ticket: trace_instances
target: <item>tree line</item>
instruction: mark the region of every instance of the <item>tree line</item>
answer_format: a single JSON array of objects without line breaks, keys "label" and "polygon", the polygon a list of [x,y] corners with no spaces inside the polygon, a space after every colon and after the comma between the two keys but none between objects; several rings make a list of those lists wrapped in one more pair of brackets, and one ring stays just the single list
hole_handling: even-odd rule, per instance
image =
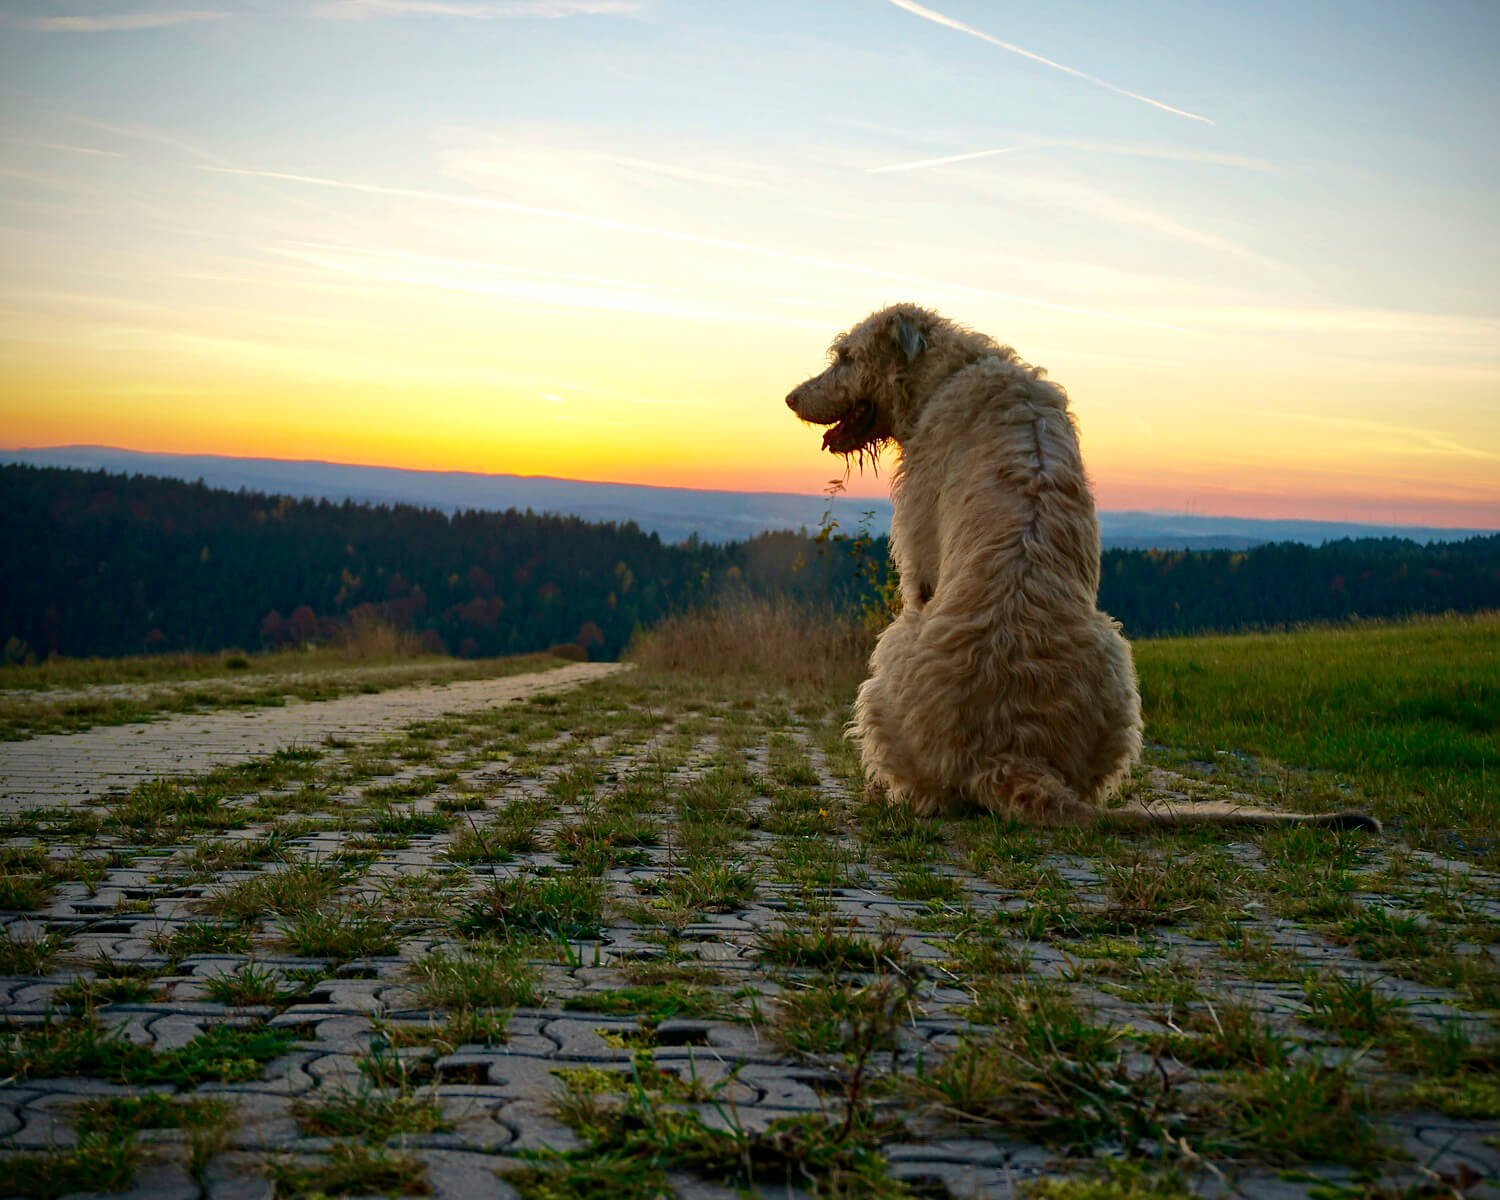
[{"label": "tree line", "polygon": [[[528,511],[446,513],[411,506],[296,499],[160,478],[58,468],[0,466],[0,561],[5,566],[0,631],[7,659],[283,646],[325,641],[361,618],[375,618],[421,636],[433,649],[471,657],[573,646],[595,658],[616,657],[634,633],[669,614],[735,593],[790,596],[841,611],[869,611],[889,585],[885,540],[827,528],[820,534],[774,533],[723,546],[690,541],[672,546],[632,523],[598,523]],[[1100,603],[1134,636],[1259,628],[1305,622],[1500,608],[1500,534],[1425,546],[1401,539],[1343,540],[1316,547],[1284,542],[1242,551],[1109,550],[1103,555]]]},{"label": "tree line", "polygon": [[633,524],[599,523],[526,511],[444,513],[412,506],[297,499],[155,477],[59,468],[0,466],[0,557],[6,578],[0,602],[0,637],[10,661],[51,656],[110,656],[153,651],[277,647],[326,641],[363,616],[421,635],[433,649],[466,656],[492,656],[576,645],[595,658],[617,657],[636,629],[735,589],[780,591],[845,607],[857,604],[865,582],[863,547],[850,539],[826,539],[822,546],[793,533],[769,535],[727,546],[690,542],[671,546]]}]

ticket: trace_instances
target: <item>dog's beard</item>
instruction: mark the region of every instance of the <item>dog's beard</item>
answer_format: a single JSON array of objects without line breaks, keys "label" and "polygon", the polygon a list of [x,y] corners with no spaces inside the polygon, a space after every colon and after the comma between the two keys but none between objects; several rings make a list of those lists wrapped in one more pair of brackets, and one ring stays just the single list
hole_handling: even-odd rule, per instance
[{"label": "dog's beard", "polygon": [[829,452],[847,456],[858,453],[862,459],[866,451],[877,457],[880,448],[890,435],[881,428],[880,414],[876,405],[867,401],[860,401],[841,419],[826,431],[823,438],[823,448]]}]

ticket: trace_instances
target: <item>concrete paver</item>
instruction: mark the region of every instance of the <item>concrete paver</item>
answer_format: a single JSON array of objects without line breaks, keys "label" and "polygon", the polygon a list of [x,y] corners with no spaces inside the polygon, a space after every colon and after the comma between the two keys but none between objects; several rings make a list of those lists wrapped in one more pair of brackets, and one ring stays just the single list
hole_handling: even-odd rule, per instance
[{"label": "concrete paver", "polygon": [[[77,979],[132,966],[148,981],[147,996],[97,1007],[95,1018],[133,1042],[166,1053],[223,1024],[288,1030],[295,1039],[254,1081],[200,1084],[183,1096],[231,1100],[237,1118],[199,1180],[189,1172],[184,1140],[161,1136],[127,1194],[267,1200],[267,1159],[316,1165],[336,1142],[298,1124],[308,1107],[337,1097],[382,1094],[371,1082],[372,1058],[405,1063],[411,1094],[436,1096],[447,1127],[393,1138],[387,1148],[419,1159],[430,1196],[519,1196],[517,1172],[587,1147],[554,1109],[568,1071],[611,1072],[623,1081],[673,1077],[677,1107],[696,1113],[707,1127],[756,1134],[791,1116],[838,1115],[850,1078],[841,1055],[795,1055],[773,1036],[777,1005],[813,985],[813,971],[769,968],[762,953],[769,933],[809,919],[808,905],[821,905],[839,930],[900,949],[918,982],[879,1069],[896,1077],[927,1069],[986,1027],[974,1020],[974,998],[948,969],[962,936],[941,918],[966,910],[979,922],[1025,911],[1034,900],[947,861],[940,872],[963,899],[934,904],[905,894],[898,863],[864,853],[844,831],[794,840],[775,833],[775,805],[794,789],[776,782],[775,756],[793,750],[806,764],[801,784],[838,805],[851,799],[805,720],[788,714],[736,740],[726,715],[637,708],[616,730],[547,727],[527,744],[473,754],[458,739],[432,762],[403,770],[402,779],[452,769],[482,806],[441,829],[383,838],[367,819],[380,807],[353,791],[329,796],[318,827],[286,840],[272,863],[189,876],[185,852],[216,839],[266,840],[274,821],[186,837],[172,860],[133,845],[96,880],[63,882],[41,909],[0,916],[10,939],[62,936],[71,943],[43,975],[0,978],[0,1008],[15,1028],[57,1020]],[[436,947],[451,955],[464,946],[450,922],[385,916],[397,936],[380,954],[344,960],[297,955],[285,942],[285,916],[249,920],[250,951],[168,954],[171,936],[210,920],[203,903],[225,887],[299,865],[361,856],[335,903],[393,914],[402,882],[416,880],[414,900],[435,900],[446,887],[470,905],[495,883],[570,871],[564,827],[583,822],[614,789],[643,778],[678,798],[725,768],[758,780],[742,839],[717,859],[751,873],[754,894],[666,930],[649,919],[688,860],[670,809],[656,812],[663,828],[597,877],[608,902],[598,934],[529,947],[541,997],[510,1012],[503,1042],[445,1044],[412,970]],[[579,664],[540,675],[417,688],[284,708],[183,718],[0,746],[4,809],[93,804],[157,776],[188,776],[292,746],[370,745],[416,722],[600,682],[598,712],[612,717],[633,704],[607,664]],[[891,1177],[954,1197],[1013,1197],[1042,1177],[1088,1170],[1088,1161],[987,1122],[957,1122],[934,1106],[915,1106],[880,1137]],[[1297,981],[1238,978],[1212,939],[1189,927],[1141,931],[1152,960],[1188,964],[1213,1005],[1239,999],[1302,1047],[1309,1060],[1340,1064],[1354,1053],[1305,1024],[1308,1009]],[[1189,1010],[1125,999],[1083,969],[1078,945],[1016,935],[1006,942],[1021,963],[1016,981],[1062,987],[1091,1023],[1142,1037],[1178,1032]],[[1310,928],[1265,916],[1255,927],[1297,962],[1353,980],[1373,978],[1413,1021],[1435,1029],[1456,1018],[1487,1037],[1492,1015],[1468,1011],[1453,990],[1403,979]],[[1403,1111],[1387,1124],[1430,1176],[1453,1180],[1456,1195],[1500,1197],[1495,1123]],[[0,1147],[37,1154],[74,1144],[77,1102],[136,1090],[96,1077],[23,1079],[0,1091]],[[702,971],[725,1011],[655,1020],[600,1010],[638,968],[655,964]],[[1233,1163],[1192,1177],[1200,1193],[1273,1200],[1356,1179],[1346,1168],[1311,1164],[1300,1181],[1263,1164]],[[489,832],[526,804],[543,808],[537,842],[476,864],[453,859],[466,830]],[[849,847],[850,878],[813,892],[779,873],[791,848]],[[237,1007],[214,1000],[215,984],[249,963],[301,992],[276,1002]],[[1056,852],[1036,866],[1070,887],[1077,904],[1104,904],[1102,866]],[[665,1185],[682,1200],[744,1193],[674,1170]],[[416,796],[402,812],[432,816],[460,793],[451,781]],[[1416,1169],[1396,1161],[1380,1186],[1411,1187]],[[1129,1061],[1149,1079],[1167,1067],[1138,1052]],[[1473,870],[1468,885],[1495,891],[1493,878]],[[780,1184],[759,1195],[809,1194]]]},{"label": "concrete paver", "polygon": [[112,792],[126,791],[147,779],[201,774],[222,765],[259,758],[288,747],[316,746],[329,736],[368,742],[409,724],[525,698],[541,692],[560,690],[605,677],[621,668],[619,663],[578,663],[539,673],[398,689],[317,702],[290,700],[285,706],[174,717],[157,721],[96,728],[81,733],[45,735],[21,742],[0,742],[0,812],[57,804],[86,804]]}]

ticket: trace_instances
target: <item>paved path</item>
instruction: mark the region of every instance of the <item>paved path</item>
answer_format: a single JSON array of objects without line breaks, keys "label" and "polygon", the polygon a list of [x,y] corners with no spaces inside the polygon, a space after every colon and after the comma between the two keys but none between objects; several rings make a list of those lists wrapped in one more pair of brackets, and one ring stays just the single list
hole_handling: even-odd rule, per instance
[{"label": "paved path", "polygon": [[290,701],[283,707],[222,711],[119,726],[100,727],[82,733],[45,735],[22,742],[0,743],[0,812],[47,805],[91,803],[107,793],[125,790],[153,777],[195,775],[225,764],[263,757],[287,745],[316,745],[330,734],[356,741],[372,740],[400,727],[457,711],[510,702],[541,692],[567,689],[620,670],[619,663],[580,663],[537,673],[398,689],[319,702]]},{"label": "paved path", "polygon": [[[1439,945],[1472,944],[1474,980],[1500,949],[1490,909],[1500,896],[1493,871],[1395,855],[1383,839],[1352,846],[1337,890],[1274,840],[1142,840],[1121,848],[968,820],[918,824],[860,807],[858,772],[836,737],[844,715],[732,679],[700,684],[642,673],[435,734],[397,768],[411,802],[375,794],[372,756],[325,754],[304,790],[235,796],[207,817],[194,806],[77,830],[53,820],[12,837],[0,900],[0,1009],[8,1062],[0,1062],[0,1153],[63,1169],[83,1118],[77,1103],[170,1089],[191,1045],[201,1072],[170,1097],[229,1105],[221,1140],[158,1128],[130,1135],[143,1157],[119,1200],[271,1200],[288,1194],[389,1192],[368,1170],[375,1146],[437,1200],[516,1200],[531,1195],[597,1195],[569,1178],[682,1200],[879,1194],[798,1130],[841,1119],[886,1161],[878,1171],[950,1200],[1016,1200],[1042,1178],[1094,1176],[1128,1136],[1217,1158],[1167,1157],[1205,1200],[1299,1200],[1320,1195],[1500,1197],[1500,1153],[1493,1118],[1437,1115],[1390,1073],[1415,1046],[1491,1041],[1494,1018],[1458,991],[1414,978],[1408,921]],[[609,669],[582,665],[552,672],[108,730],[0,747],[0,773],[44,743],[56,748],[33,788],[61,763],[86,776],[85,747],[125,785],[128,768],[185,772],[327,735],[379,741],[409,722],[580,683]],[[47,1029],[81,1046],[108,1028],[145,1050],[152,1083],[119,1083],[103,1057],[60,1077]],[[1242,1149],[1224,1146],[1218,1125],[1255,1077],[1310,1116],[1283,1131],[1254,1109]],[[1281,898],[1298,869],[1382,940],[1356,945],[1324,916],[1292,918]],[[204,1042],[265,1024],[290,1040],[238,1083],[211,1077],[245,1062],[221,1044],[205,1064]],[[1317,1155],[1358,1158],[1365,1115],[1401,1159],[1374,1162],[1368,1181]],[[296,1182],[337,1152],[366,1169],[357,1179]],[[1140,795],[1180,799],[1200,783],[1159,771]],[[1408,1032],[1372,1034],[1352,1020],[1384,1004]],[[1334,1024],[1315,1020],[1338,980],[1356,997]],[[379,1113],[434,1114],[397,1136]],[[1319,1113],[1307,1080],[1342,1079]],[[951,1095],[975,1120],[935,1100],[947,1066]],[[1146,1157],[1136,1195],[1151,1194],[1157,1167]],[[1476,1057],[1470,1103],[1489,1078]],[[1289,1067],[1264,1070],[1266,1046]],[[791,1183],[771,1173],[788,1157]]]}]

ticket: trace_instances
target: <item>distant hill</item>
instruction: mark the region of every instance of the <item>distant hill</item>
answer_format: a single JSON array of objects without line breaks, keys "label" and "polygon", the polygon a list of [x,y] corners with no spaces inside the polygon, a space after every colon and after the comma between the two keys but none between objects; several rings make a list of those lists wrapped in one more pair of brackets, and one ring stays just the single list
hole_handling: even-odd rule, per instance
[{"label": "distant hill", "polygon": [[[887,533],[892,509],[888,500],[763,492],[729,492],[579,481],[540,476],[421,471],[309,461],[144,453],[97,446],[0,451],[0,462],[111,471],[203,482],[212,487],[338,501],[412,505],[446,512],[523,510],[580,517],[588,522],[631,522],[673,544],[693,536],[715,544],[745,540],[765,531],[817,529],[829,507],[844,532],[854,532],[864,520],[873,535]],[[1491,531],[1295,520],[1265,520],[1141,511],[1104,511],[1099,514],[1105,548],[1173,549],[1244,549],[1276,541],[1315,545],[1338,539],[1400,537],[1419,543],[1459,540]]]}]

